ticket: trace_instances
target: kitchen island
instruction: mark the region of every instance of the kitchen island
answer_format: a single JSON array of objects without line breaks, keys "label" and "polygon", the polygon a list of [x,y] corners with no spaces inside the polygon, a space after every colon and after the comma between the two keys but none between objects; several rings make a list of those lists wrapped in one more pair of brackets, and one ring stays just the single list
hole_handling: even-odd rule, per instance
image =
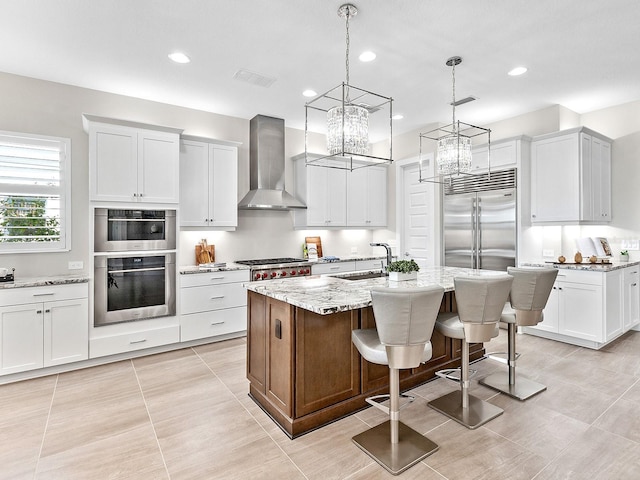
[{"label": "kitchen island", "polygon": [[[355,280],[330,276],[313,276],[246,283],[248,295],[247,352],[247,376],[250,383],[250,397],[292,438],[366,407],[365,398],[388,391],[388,367],[369,363],[361,357],[351,341],[351,330],[375,327],[369,290],[375,286],[388,286],[402,288],[439,284],[446,289],[440,311],[456,311],[453,277],[460,275],[503,275],[503,272],[446,267],[434,267],[421,270],[416,281],[389,282],[386,276]],[[430,380],[438,370],[460,366],[461,341],[448,338],[434,331],[431,339],[433,355],[430,361],[414,369],[401,371],[400,381],[402,391]],[[474,344],[470,350],[471,361],[480,358],[484,352],[482,344]]]}]

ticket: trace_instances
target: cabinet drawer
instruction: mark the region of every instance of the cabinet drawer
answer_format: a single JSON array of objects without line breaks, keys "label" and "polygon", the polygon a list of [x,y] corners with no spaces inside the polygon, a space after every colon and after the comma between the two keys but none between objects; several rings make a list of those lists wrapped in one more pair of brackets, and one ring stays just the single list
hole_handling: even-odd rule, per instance
[{"label": "cabinet drawer", "polygon": [[359,270],[378,271],[382,270],[382,265],[386,265],[386,259],[377,259],[373,260],[355,260],[355,270]]},{"label": "cabinet drawer", "polygon": [[181,329],[181,341],[183,342],[220,335],[246,331],[247,327],[247,308],[244,306],[220,310],[183,315],[180,317]]},{"label": "cabinet drawer", "polygon": [[355,261],[348,261],[346,262],[338,262],[322,264],[316,264],[312,265],[312,274],[316,275],[321,274],[337,273],[344,272],[348,272],[355,271]]},{"label": "cabinet drawer", "polygon": [[563,269],[559,269],[558,275],[556,281],[563,282],[567,282],[592,285],[603,285],[605,272],[597,272]]},{"label": "cabinet drawer", "polygon": [[179,325],[175,325],[165,327],[137,332],[94,338],[90,342],[90,358],[94,358],[126,352],[140,350],[152,347],[171,344],[179,342],[180,336],[180,329]]},{"label": "cabinet drawer", "polygon": [[0,290],[0,305],[15,305],[73,299],[88,297],[88,283],[77,283],[75,284],[58,285],[4,289]]},{"label": "cabinet drawer", "polygon": [[239,282],[234,284],[223,284],[219,285],[182,288],[180,292],[181,298],[181,304],[180,308],[182,314],[187,314],[215,310],[224,309],[241,306],[246,306],[246,291]]},{"label": "cabinet drawer", "polygon": [[194,274],[184,274],[180,276],[181,287],[189,287],[222,284],[249,281],[249,270],[236,270],[234,271],[206,272]]}]

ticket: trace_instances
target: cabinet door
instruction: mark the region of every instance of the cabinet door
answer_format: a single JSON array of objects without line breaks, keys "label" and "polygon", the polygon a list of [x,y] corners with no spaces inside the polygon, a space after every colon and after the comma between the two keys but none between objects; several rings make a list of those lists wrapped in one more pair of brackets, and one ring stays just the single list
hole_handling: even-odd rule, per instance
[{"label": "cabinet door", "polygon": [[624,315],[624,271],[619,269],[605,273],[604,309],[601,320],[604,326],[604,331],[605,341],[610,341],[623,333]]},{"label": "cabinet door", "polygon": [[300,167],[305,169],[307,194],[306,201],[307,206],[306,213],[306,226],[326,226],[328,197],[328,177],[329,169],[321,167],[305,166]]},{"label": "cabinet door", "polygon": [[327,211],[326,226],[346,226],[347,222],[346,215],[346,191],[347,187],[346,180],[347,171],[339,169],[327,168],[327,201]]},{"label": "cabinet door", "polygon": [[266,397],[288,417],[293,417],[293,374],[294,354],[293,350],[294,322],[293,307],[285,302],[267,298],[266,303],[266,312],[268,333],[267,348],[267,364]]},{"label": "cabinet door", "polygon": [[532,222],[567,221],[579,221],[580,179],[580,171],[578,158],[579,148],[577,135],[565,135],[557,137],[532,142],[531,189],[531,212]]},{"label": "cabinet door", "polygon": [[211,174],[209,170],[209,147],[206,143],[183,141],[181,145],[180,156],[180,225],[185,226],[209,226],[209,211],[209,186]]},{"label": "cabinet door", "polygon": [[138,199],[142,202],[167,203],[179,203],[179,140],[178,135],[158,132],[143,131],[139,133],[138,140]]},{"label": "cabinet door", "polygon": [[346,186],[347,197],[346,201],[347,207],[347,226],[366,227],[368,218],[368,198],[369,200],[368,183],[369,168],[361,168],[347,173],[347,188]]},{"label": "cabinet door", "polygon": [[237,148],[218,145],[210,145],[210,159],[212,167],[210,194],[212,198],[210,216],[211,226],[222,227],[233,227],[237,226],[237,200]]},{"label": "cabinet door", "polygon": [[601,222],[611,222],[611,149],[610,144],[592,136],[591,147],[591,169],[593,212],[593,220]]},{"label": "cabinet door", "polygon": [[368,174],[367,200],[368,202],[368,217],[366,223],[367,227],[387,227],[387,167],[372,167],[366,169]]},{"label": "cabinet door", "polygon": [[[508,167],[517,167],[517,141],[513,140],[502,143],[491,143],[491,156],[490,161],[492,170],[500,169]],[[487,145],[482,145],[473,149],[472,154],[472,170],[477,171],[489,170],[489,153]]]},{"label": "cabinet door", "polygon": [[124,127],[116,128],[101,125],[90,130],[89,146],[90,170],[90,199],[100,201],[136,201],[138,192],[137,181],[137,132],[133,129]]},{"label": "cabinet door", "polygon": [[8,374],[41,368],[43,364],[43,308],[42,303],[0,307],[0,374]]},{"label": "cabinet door", "polygon": [[88,299],[76,299],[44,303],[44,363],[45,367],[88,359]]},{"label": "cabinet door", "polygon": [[558,282],[560,296],[559,307],[559,333],[596,342],[603,342],[603,310],[602,287],[594,285]]},{"label": "cabinet door", "polygon": [[624,281],[625,285],[624,296],[624,312],[623,314],[624,322],[623,328],[625,332],[640,322],[640,296],[639,275],[637,266],[632,268],[626,268],[624,271]]}]

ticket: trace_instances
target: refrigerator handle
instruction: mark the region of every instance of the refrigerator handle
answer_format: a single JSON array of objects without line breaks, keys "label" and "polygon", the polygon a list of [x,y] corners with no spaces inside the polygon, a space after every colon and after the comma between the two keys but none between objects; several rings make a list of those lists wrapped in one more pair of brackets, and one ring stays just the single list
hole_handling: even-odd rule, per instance
[{"label": "refrigerator handle", "polygon": [[481,268],[480,263],[480,247],[481,243],[480,234],[480,224],[479,226],[481,213],[480,210],[480,200],[477,194],[476,194],[474,202],[474,240],[475,244],[474,247],[474,268],[479,269]]}]

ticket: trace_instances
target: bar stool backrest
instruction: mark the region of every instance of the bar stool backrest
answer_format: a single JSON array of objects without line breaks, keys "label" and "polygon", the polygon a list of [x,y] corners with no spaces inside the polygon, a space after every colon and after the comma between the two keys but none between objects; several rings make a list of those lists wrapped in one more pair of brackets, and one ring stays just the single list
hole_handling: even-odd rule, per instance
[{"label": "bar stool backrest", "polygon": [[455,291],[458,316],[464,328],[466,342],[471,343],[489,342],[495,335],[495,328],[500,319],[504,306],[508,299],[513,279],[509,274],[490,276],[460,276],[454,278]]},{"label": "bar stool backrest", "polygon": [[508,273],[514,277],[510,295],[510,299],[511,307],[516,311],[516,324],[519,326],[530,326],[538,324],[543,318],[542,312],[545,307],[558,273],[558,269],[542,268],[524,268],[508,267]]},{"label": "bar stool backrest", "polygon": [[441,286],[431,286],[418,288],[400,288],[374,287],[371,291],[372,303],[378,336],[381,343],[386,347],[390,368],[414,368],[420,364],[426,344],[430,342],[438,312],[440,308],[444,290]]}]

